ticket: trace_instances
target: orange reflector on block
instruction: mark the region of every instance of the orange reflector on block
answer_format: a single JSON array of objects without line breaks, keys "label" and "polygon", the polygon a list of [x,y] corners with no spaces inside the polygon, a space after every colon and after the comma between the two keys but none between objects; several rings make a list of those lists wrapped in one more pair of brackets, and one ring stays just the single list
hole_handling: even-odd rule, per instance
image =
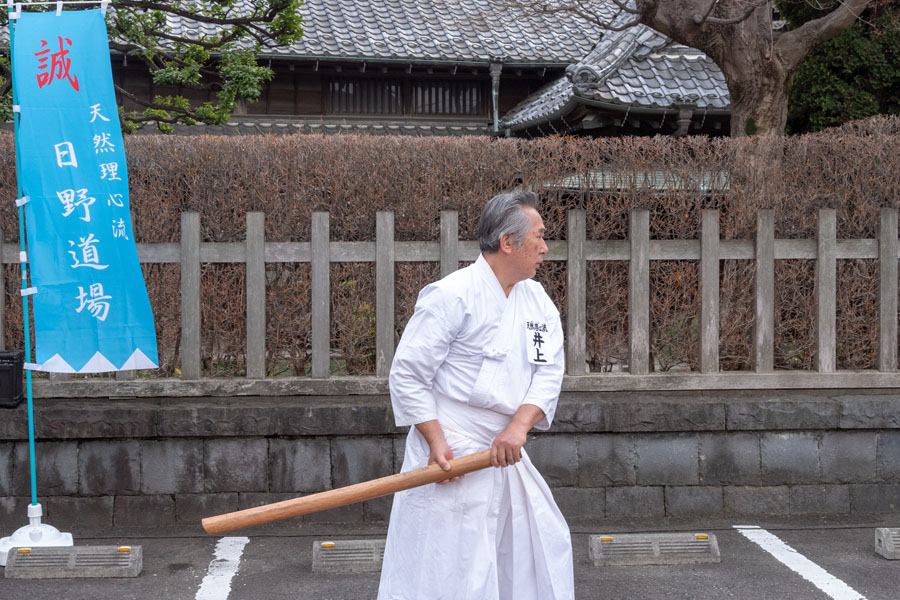
[{"label": "orange reflector on block", "polygon": [[129,546],[122,546],[118,547],[118,549],[119,552],[129,552],[131,551],[131,547]]},{"label": "orange reflector on block", "polygon": [[696,539],[701,540],[706,540],[708,539],[708,535],[704,534],[696,534],[695,537]]},{"label": "orange reflector on block", "polygon": [[322,542],[321,545],[322,548],[333,548],[335,545],[335,543],[333,542]]},{"label": "orange reflector on block", "polygon": [[602,542],[608,542],[613,540],[613,538],[611,537],[601,537],[600,540]]},{"label": "orange reflector on block", "polygon": [[31,549],[29,548],[20,548],[19,550],[18,548],[18,553],[22,554],[26,554],[31,552]]}]

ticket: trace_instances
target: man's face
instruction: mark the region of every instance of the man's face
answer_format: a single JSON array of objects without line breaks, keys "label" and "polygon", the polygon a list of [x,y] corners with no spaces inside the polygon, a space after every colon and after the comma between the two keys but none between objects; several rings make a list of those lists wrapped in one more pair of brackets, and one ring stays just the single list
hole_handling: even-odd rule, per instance
[{"label": "man's face", "polygon": [[544,239],[545,228],[541,217],[535,208],[526,206],[521,209],[528,217],[531,225],[528,233],[523,241],[521,246],[517,248],[513,237],[512,243],[513,249],[510,255],[511,264],[515,267],[516,272],[521,280],[528,279],[534,277],[543,259],[543,255],[549,251]]}]

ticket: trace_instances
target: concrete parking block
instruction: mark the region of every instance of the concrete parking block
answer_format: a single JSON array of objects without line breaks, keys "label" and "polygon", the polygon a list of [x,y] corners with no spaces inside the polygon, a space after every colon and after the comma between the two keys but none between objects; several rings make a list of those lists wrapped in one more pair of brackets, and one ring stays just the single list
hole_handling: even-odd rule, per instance
[{"label": "concrete parking block", "polygon": [[65,578],[135,577],[142,571],[142,546],[75,546],[73,547],[52,547],[14,548],[9,551],[9,557],[4,573],[6,578],[34,579]]},{"label": "concrete parking block", "polygon": [[875,551],[884,558],[891,560],[896,560],[900,559],[900,528],[876,528]]},{"label": "concrete parking block", "polygon": [[357,540],[313,541],[313,550],[312,571],[318,573],[353,573],[376,572],[380,571],[383,561],[386,541],[382,539],[368,539],[364,540]]},{"label": "concrete parking block", "polygon": [[719,563],[721,559],[716,537],[705,533],[636,533],[638,534],[591,535],[589,543],[590,556],[596,566],[614,566],[665,565]]}]

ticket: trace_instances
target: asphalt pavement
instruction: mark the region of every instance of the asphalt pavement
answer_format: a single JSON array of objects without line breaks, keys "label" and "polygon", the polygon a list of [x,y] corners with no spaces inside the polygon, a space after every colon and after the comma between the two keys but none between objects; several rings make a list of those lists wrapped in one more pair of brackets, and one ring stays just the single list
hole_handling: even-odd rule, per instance
[{"label": "asphalt pavement", "polygon": [[[669,599],[714,600],[728,599],[853,600],[900,600],[900,561],[886,560],[874,552],[875,527],[898,527],[899,516],[878,520],[804,519],[786,518],[776,521],[667,521],[584,523],[571,524],[575,561],[576,598],[630,600]],[[379,574],[325,574],[311,572],[313,541],[382,538],[387,530],[382,526],[312,523],[291,525],[284,531],[270,525],[260,531],[250,530],[224,536],[206,536],[194,529],[75,532],[75,545],[141,544],[144,556],[142,573],[137,578],[16,579],[0,578],[0,600],[28,600],[47,597],[56,600],[89,600],[163,599],[180,600],[260,600],[295,599],[340,600],[375,599]],[[590,534],[676,531],[715,534],[722,557],[720,564],[595,567],[589,556],[588,541]],[[734,526],[756,526],[755,540]],[[230,548],[228,556],[221,554],[224,547]]]}]

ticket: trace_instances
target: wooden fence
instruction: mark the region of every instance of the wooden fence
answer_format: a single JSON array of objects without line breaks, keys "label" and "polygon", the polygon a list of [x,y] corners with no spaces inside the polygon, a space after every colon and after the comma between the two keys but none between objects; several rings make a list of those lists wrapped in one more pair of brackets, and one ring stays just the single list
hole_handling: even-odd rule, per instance
[{"label": "wooden fence", "polygon": [[[718,210],[703,210],[700,240],[650,240],[648,210],[635,210],[630,213],[629,240],[586,240],[586,216],[584,210],[569,211],[566,240],[548,241],[548,261],[567,261],[566,391],[706,389],[888,388],[900,386],[898,371],[898,210],[882,209],[878,239],[836,240],[836,211],[819,211],[817,239],[775,240],[774,210],[758,212],[756,240],[720,240]],[[439,242],[402,242],[394,240],[394,215],[390,212],[377,212],[375,242],[330,242],[328,212],[313,212],[310,242],[265,242],[263,212],[248,213],[246,242],[215,243],[201,242],[199,213],[187,212],[181,216],[181,243],[137,244],[142,263],[181,263],[182,362],[180,380],[135,380],[124,375],[117,380],[52,380],[35,382],[37,397],[257,395],[383,393],[394,350],[394,263],[439,261],[442,277],[458,268],[459,261],[474,261],[480,252],[476,241],[459,241],[457,212],[442,212]],[[699,372],[650,373],[650,260],[700,260],[701,312],[699,322]],[[200,263],[246,263],[247,324],[246,378],[216,379],[201,377]],[[330,377],[330,262],[374,262],[376,266],[376,377]],[[265,272],[267,263],[305,263],[311,263],[311,377],[265,378]],[[878,370],[837,372],[835,365],[836,299],[836,261],[840,259],[879,259],[880,289]],[[818,371],[774,370],[774,265],[779,259],[811,259],[816,261]],[[629,261],[629,350],[628,373],[586,373],[587,261]],[[756,262],[753,372],[719,372],[719,269],[721,260],[752,260]],[[18,262],[18,247],[3,243],[3,262]]]}]

